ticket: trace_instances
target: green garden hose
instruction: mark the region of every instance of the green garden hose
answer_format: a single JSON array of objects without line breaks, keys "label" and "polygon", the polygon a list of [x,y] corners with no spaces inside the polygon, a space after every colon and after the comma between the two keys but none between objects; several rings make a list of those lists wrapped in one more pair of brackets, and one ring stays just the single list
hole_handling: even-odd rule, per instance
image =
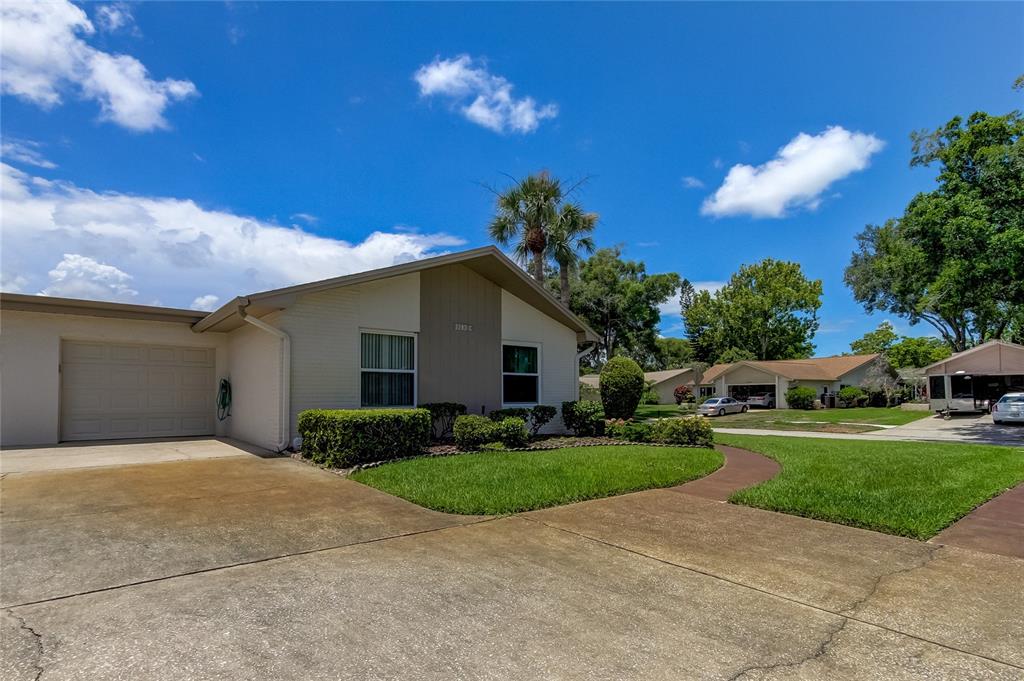
[{"label": "green garden hose", "polygon": [[217,415],[219,420],[224,421],[230,414],[230,408],[232,399],[231,386],[230,382],[225,378],[220,381],[217,399]]}]

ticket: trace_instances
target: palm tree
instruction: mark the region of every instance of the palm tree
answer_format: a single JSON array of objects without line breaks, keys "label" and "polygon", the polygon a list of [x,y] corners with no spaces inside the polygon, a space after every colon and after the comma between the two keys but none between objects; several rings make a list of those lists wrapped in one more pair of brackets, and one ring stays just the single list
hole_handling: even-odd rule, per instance
[{"label": "palm tree", "polygon": [[549,234],[558,218],[558,207],[562,198],[562,190],[559,180],[550,177],[546,170],[528,176],[497,196],[496,213],[489,227],[490,236],[500,245],[508,245],[515,241],[513,253],[521,263],[530,265],[534,278],[541,284],[544,279],[544,266],[547,253]]},{"label": "palm tree", "polygon": [[557,221],[548,236],[547,249],[549,257],[559,265],[560,301],[568,307],[570,300],[570,272],[578,266],[581,261],[580,253],[594,253],[595,244],[591,234],[595,228],[598,218],[597,213],[586,213],[578,203],[565,203],[560,208]]}]

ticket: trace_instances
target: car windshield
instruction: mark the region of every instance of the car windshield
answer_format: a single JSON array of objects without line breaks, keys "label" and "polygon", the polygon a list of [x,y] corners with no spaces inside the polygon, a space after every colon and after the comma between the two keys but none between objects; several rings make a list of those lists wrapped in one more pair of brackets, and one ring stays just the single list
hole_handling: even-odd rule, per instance
[{"label": "car windshield", "polygon": [[1017,404],[1024,404],[1024,395],[1004,395],[999,401],[1000,404],[1006,404],[1010,403]]}]

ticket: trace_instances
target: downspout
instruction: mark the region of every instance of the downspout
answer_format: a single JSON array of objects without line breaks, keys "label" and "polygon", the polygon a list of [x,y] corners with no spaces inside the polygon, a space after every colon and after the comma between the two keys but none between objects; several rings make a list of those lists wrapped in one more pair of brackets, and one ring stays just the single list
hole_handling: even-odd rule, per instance
[{"label": "downspout", "polygon": [[257,318],[248,316],[245,310],[251,302],[246,298],[238,306],[238,313],[243,321],[276,337],[280,340],[280,365],[281,369],[279,399],[280,406],[279,427],[279,437],[276,450],[281,453],[290,446],[290,361],[291,357],[290,348],[290,338],[287,333]]}]

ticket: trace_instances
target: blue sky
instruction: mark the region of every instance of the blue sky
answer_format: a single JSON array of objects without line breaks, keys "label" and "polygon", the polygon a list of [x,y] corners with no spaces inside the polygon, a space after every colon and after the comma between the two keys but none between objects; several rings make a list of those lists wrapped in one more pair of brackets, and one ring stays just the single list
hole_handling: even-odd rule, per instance
[{"label": "blue sky", "polygon": [[[3,285],[5,290],[211,308],[238,294],[485,244],[493,197],[480,185],[498,185],[544,167],[565,180],[589,179],[577,197],[600,216],[599,245],[619,245],[654,272],[670,271],[712,287],[741,265],[769,257],[799,261],[808,275],[825,282],[818,353],[837,353],[883,318],[866,316],[841,281],[858,230],[900,213],[914,193],[932,187],[934,172],[909,168],[909,132],[978,110],[1001,114],[1022,106],[1022,96],[1009,86],[1024,69],[1024,4],[729,4],[391,5],[194,3],[3,5]],[[678,316],[664,316],[665,334],[680,334]]]}]

